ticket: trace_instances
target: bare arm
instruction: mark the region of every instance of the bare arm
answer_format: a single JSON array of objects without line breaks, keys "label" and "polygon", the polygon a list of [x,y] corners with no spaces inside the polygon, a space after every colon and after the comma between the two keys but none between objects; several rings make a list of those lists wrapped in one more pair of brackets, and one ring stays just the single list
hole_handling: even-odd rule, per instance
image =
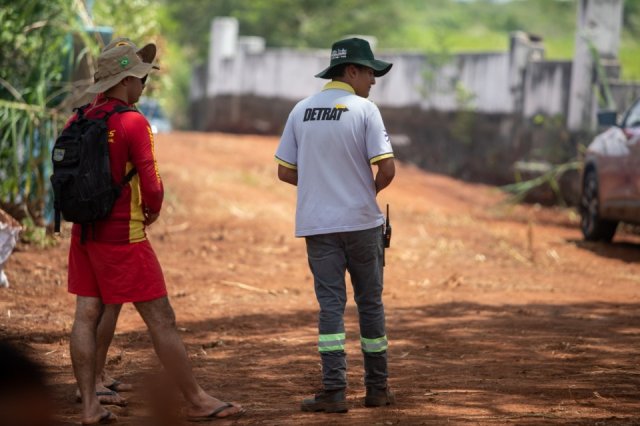
[{"label": "bare arm", "polygon": [[392,181],[395,175],[395,166],[393,158],[385,158],[375,163],[378,168],[375,178],[376,193],[379,193],[383,189],[387,187]]},{"label": "bare arm", "polygon": [[292,185],[297,186],[298,178],[298,174],[297,170],[291,169],[279,164],[278,167],[278,178],[282,181],[288,183]]}]

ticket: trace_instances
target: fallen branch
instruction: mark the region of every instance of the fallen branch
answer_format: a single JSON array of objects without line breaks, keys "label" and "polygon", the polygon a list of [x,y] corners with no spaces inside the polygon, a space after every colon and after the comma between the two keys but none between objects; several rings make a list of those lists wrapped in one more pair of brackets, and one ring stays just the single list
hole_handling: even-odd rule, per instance
[{"label": "fallen branch", "polygon": [[246,284],[238,282],[232,281],[223,280],[219,282],[221,284],[246,290],[251,291],[262,293],[269,293],[269,291],[261,288],[256,287]]},{"label": "fallen branch", "polygon": [[164,229],[166,233],[173,233],[182,232],[188,230],[190,226],[190,222],[182,222],[184,223],[168,226]]}]

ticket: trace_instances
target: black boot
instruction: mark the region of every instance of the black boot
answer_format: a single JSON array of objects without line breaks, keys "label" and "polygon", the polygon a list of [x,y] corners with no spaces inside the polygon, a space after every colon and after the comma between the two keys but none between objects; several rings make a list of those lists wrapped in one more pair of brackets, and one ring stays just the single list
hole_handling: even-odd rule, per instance
[{"label": "black boot", "polygon": [[317,394],[312,398],[304,399],[301,406],[302,411],[313,412],[323,411],[329,413],[344,413],[348,412],[348,409],[345,396],[345,389],[338,389],[336,390],[324,390]]},{"label": "black boot", "polygon": [[387,386],[386,388],[381,388],[367,387],[366,390],[365,403],[364,403],[366,407],[377,407],[390,405],[394,405],[396,402],[396,397],[394,392]]}]

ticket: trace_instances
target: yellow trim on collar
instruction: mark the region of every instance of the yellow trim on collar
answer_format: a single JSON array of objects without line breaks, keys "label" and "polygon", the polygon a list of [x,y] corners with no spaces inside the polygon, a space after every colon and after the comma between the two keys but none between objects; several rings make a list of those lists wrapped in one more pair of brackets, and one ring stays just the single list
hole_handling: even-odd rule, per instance
[{"label": "yellow trim on collar", "polygon": [[323,92],[325,90],[335,89],[344,90],[349,92],[355,95],[355,91],[352,87],[352,86],[347,83],[342,82],[338,81],[330,81],[332,82],[328,82],[323,88]]}]

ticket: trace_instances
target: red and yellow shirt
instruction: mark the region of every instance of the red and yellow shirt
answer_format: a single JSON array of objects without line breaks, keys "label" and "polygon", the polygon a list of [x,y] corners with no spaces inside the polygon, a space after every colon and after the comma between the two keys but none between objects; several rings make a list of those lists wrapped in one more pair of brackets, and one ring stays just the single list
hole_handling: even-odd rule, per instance
[{"label": "red and yellow shirt", "polygon": [[[164,194],[162,181],[159,174],[154,152],[154,137],[149,123],[141,113],[129,111],[113,114],[107,122],[109,130],[108,138],[112,179],[117,184],[123,181],[125,176],[134,166],[138,171],[129,184],[125,185],[108,218],[95,223],[95,229],[88,228],[87,238],[100,242],[120,244],[134,243],[146,240],[144,210],[154,214],[160,212]],[[124,102],[99,95],[83,114],[89,118],[95,118],[113,110],[116,105],[128,106]],[[72,235],[81,236],[81,225],[73,224]],[[71,123],[77,116],[73,116],[67,124]]]}]

